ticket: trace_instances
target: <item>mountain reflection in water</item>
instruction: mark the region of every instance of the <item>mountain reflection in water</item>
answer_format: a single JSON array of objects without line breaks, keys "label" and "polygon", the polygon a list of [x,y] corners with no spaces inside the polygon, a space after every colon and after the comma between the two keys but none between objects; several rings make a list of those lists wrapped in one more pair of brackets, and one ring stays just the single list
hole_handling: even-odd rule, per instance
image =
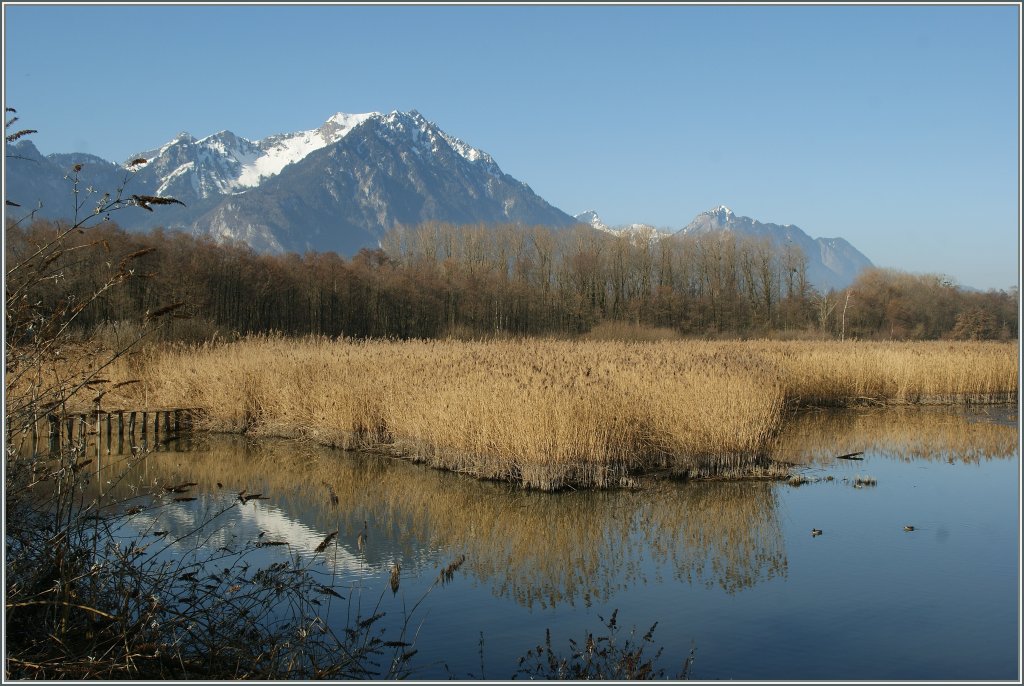
[{"label": "mountain reflection in water", "polygon": [[[237,523],[308,554],[332,531],[338,530],[337,572],[373,571],[401,559],[408,570],[427,564],[435,550],[459,551],[468,557],[464,568],[492,588],[495,596],[512,598],[526,607],[606,601],[615,591],[642,579],[644,551],[659,565],[670,565],[680,582],[720,587],[730,593],[786,574],[786,556],[778,520],[775,485],[768,482],[648,482],[638,490],[578,491],[544,494],[439,471],[385,457],[345,453],[289,441],[211,435],[196,438],[189,453],[153,453],[136,471],[135,481],[163,484],[196,481],[208,495],[193,507],[167,510],[165,525],[176,531],[190,530],[213,505],[203,507],[220,481],[225,492],[261,493],[271,500],[248,503],[238,509]],[[836,455],[881,449],[900,460],[929,459],[975,461],[1013,454],[1017,441],[1016,409],[993,409],[1004,421],[973,422],[975,415],[947,410],[811,411],[793,419],[779,438],[775,459],[801,464],[828,464]],[[227,532],[214,532],[207,545],[227,545]],[[368,545],[360,549],[359,532],[364,533]]]},{"label": "mountain reflection in water", "polygon": [[[405,569],[416,569],[441,548],[466,554],[464,569],[492,587],[494,595],[513,598],[526,607],[607,600],[616,589],[642,578],[645,551],[659,564],[669,564],[680,581],[717,585],[730,592],[785,573],[786,563],[771,483],[661,483],[636,491],[571,492],[554,494],[522,491],[380,456],[352,454],[274,440],[248,441],[238,437],[212,436],[195,444],[192,452],[155,452],[138,468],[140,480],[160,485],[197,481],[196,490],[269,494],[272,500],[241,503],[233,522],[232,533],[287,541],[293,549],[309,555],[328,533],[337,529],[341,567],[352,570],[359,558],[370,568],[381,568],[400,558]],[[177,514],[160,509],[163,525],[175,532],[190,531],[213,505],[202,498]],[[210,538],[210,544],[228,545],[224,532]],[[367,540],[362,550],[358,544],[361,532]]]},{"label": "mountain reflection in water", "polygon": [[[126,536],[150,541],[157,531],[171,531],[164,544],[182,536],[181,554],[198,544],[210,549],[240,550],[245,542],[288,543],[256,552],[254,566],[289,553],[307,560],[330,533],[340,532],[316,563],[328,566],[326,580],[346,597],[327,619],[341,628],[353,603],[365,601],[387,613],[393,637],[414,601],[430,590],[441,569],[466,555],[451,585],[422,606],[425,630],[416,639],[423,676],[433,678],[478,674],[485,632],[488,675],[509,676],[523,652],[551,629],[557,646],[599,627],[599,618],[620,607],[623,620],[644,629],[656,622],[670,672],[696,643],[696,679],[1004,679],[1016,673],[1019,594],[1019,439],[1016,406],[976,408],[894,408],[809,411],[790,418],[775,445],[774,459],[816,474],[814,486],[800,487],[782,482],[678,482],[648,478],[635,490],[544,493],[524,491],[383,456],[348,453],[279,440],[250,441],[238,436],[197,435],[169,443],[124,471],[125,457],[102,456],[103,470],[89,487],[112,500],[128,496],[144,509],[130,518]],[[401,590],[393,596],[386,583],[393,564],[401,564]],[[862,469],[873,480],[871,489],[849,486]],[[192,482],[185,503],[165,487]],[[862,453],[863,462],[835,459],[848,453]],[[241,503],[242,492],[267,498]],[[204,518],[222,512],[204,528]]]},{"label": "mountain reflection in water", "polygon": [[[152,454],[117,489],[197,481],[198,502],[159,510],[162,523],[150,522],[147,528],[165,527],[176,533],[190,531],[216,507],[214,494],[261,493],[271,500],[250,502],[238,507],[230,526],[205,533],[206,546],[230,546],[232,536],[287,541],[291,549],[309,555],[328,533],[338,530],[338,550],[331,560],[337,572],[366,577],[400,559],[406,570],[418,570],[437,558],[436,552],[449,549],[467,555],[464,569],[492,588],[493,594],[529,607],[606,601],[618,590],[644,579],[644,557],[673,571],[678,581],[719,587],[730,593],[787,574],[787,558],[777,511],[777,490],[771,482],[649,482],[640,490],[536,493],[436,470],[387,457],[338,451],[286,441],[214,435],[195,437],[184,452],[165,451]],[[1006,416],[979,423],[972,414],[949,408],[932,410],[890,408],[879,410],[808,412],[793,418],[779,439],[775,458],[798,465],[826,465],[838,454],[877,450],[899,459],[956,459],[968,462],[1011,454],[1017,443],[1015,409],[997,408],[988,412]]]}]

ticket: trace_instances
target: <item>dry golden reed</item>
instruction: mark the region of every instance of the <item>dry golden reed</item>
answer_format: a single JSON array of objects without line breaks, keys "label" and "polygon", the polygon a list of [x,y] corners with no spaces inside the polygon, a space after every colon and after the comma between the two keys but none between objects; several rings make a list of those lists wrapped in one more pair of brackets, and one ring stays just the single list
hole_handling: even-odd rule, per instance
[{"label": "dry golden reed", "polygon": [[981,402],[1016,400],[1018,365],[1015,345],[992,343],[730,342],[671,341],[647,342],[528,340],[496,341],[341,341],[260,337],[228,344],[175,349],[158,354],[139,369],[124,369],[125,376],[140,377],[151,405],[205,407],[209,429],[303,438],[327,445],[385,451],[481,478],[506,480],[539,489],[621,485],[630,474],[665,468],[697,478],[771,474],[769,455],[790,408],[807,405]]}]

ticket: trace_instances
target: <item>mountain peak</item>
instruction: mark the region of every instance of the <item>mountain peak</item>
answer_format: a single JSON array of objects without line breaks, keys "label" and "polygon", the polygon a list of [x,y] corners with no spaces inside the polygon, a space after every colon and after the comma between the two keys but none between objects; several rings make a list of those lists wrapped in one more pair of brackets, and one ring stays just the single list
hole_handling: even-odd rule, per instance
[{"label": "mountain peak", "polygon": [[626,225],[608,226],[600,217],[596,211],[591,209],[577,214],[573,217],[577,223],[589,225],[596,229],[619,236],[630,236],[655,240],[663,236],[670,235],[670,232],[645,223],[633,223]]},{"label": "mountain peak", "polygon": [[292,162],[313,151],[338,142],[355,128],[368,120],[381,117],[380,113],[375,112],[356,114],[337,112],[326,120],[318,129],[280,137],[281,144],[277,148],[292,147],[301,140],[301,149],[288,156]]},{"label": "mountain peak", "polygon": [[841,289],[852,283],[861,269],[872,266],[871,261],[845,241],[840,245],[832,239],[813,238],[798,227],[790,224],[784,225],[760,222],[749,217],[735,215],[727,206],[721,205],[698,215],[686,226],[676,233],[680,236],[692,236],[711,235],[721,233],[761,240],[766,239],[780,248],[799,247],[807,259],[807,276],[812,285],[824,292],[831,288]]},{"label": "mountain peak", "polygon": [[593,227],[600,230],[608,230],[609,228],[603,221],[595,210],[591,209],[575,214],[574,218],[578,223],[588,224]]},{"label": "mountain peak", "polygon": [[240,140],[238,136],[229,130],[226,129],[198,140],[197,142],[209,145],[215,143],[223,143],[227,145],[238,145]]},{"label": "mountain peak", "polygon": [[368,119],[375,116],[380,116],[380,113],[376,112],[357,114],[352,114],[341,112],[337,112],[326,120],[321,130],[337,127],[337,128],[350,129]]},{"label": "mountain peak", "polygon": [[700,213],[690,225],[683,230],[686,231],[692,231],[699,225],[714,229],[728,229],[739,223],[741,223],[748,218],[737,216],[730,208],[723,204],[721,204],[713,208]]},{"label": "mountain peak", "polygon": [[386,115],[381,115],[381,120],[387,124],[401,129],[405,127],[412,129],[418,129],[422,132],[427,132],[433,130],[440,130],[435,124],[429,121],[420,113],[414,109],[407,112],[394,110]]},{"label": "mountain peak", "polygon": [[[441,129],[416,110],[394,112],[332,113],[318,127],[250,140],[225,129],[198,139],[184,131],[160,147],[129,157],[149,160],[133,167],[137,192],[173,197],[185,204],[152,218],[141,212],[125,214],[125,228],[142,230],[158,224],[167,228],[244,241],[255,249],[278,251],[334,250],[350,254],[377,244],[383,234],[397,225],[412,226],[425,221],[442,221],[456,224],[507,223],[564,227],[572,225],[572,218],[537,196],[525,183],[503,173],[489,155]],[[55,218],[61,218],[60,181],[66,172],[65,157],[44,158],[14,187],[21,197],[39,196],[40,190],[53,193],[42,198]],[[98,185],[114,187],[123,176],[123,165],[90,165],[89,172]]]}]

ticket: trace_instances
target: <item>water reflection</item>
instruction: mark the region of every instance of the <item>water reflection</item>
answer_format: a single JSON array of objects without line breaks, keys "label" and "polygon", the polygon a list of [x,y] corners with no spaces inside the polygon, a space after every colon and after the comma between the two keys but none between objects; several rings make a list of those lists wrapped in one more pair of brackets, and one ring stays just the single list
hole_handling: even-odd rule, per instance
[{"label": "water reflection", "polygon": [[[606,602],[624,588],[649,581],[648,574],[672,574],[677,582],[736,592],[787,574],[787,557],[778,514],[779,484],[768,482],[651,482],[637,491],[597,491],[550,494],[524,491],[381,456],[347,453],[286,441],[251,441],[235,436],[194,437],[190,452],[157,451],[133,467],[134,475],[116,484],[107,478],[108,497],[126,496],[141,484],[164,486],[196,481],[196,501],[160,508],[150,523],[139,520],[150,531],[165,528],[179,535],[195,530],[210,545],[229,549],[241,540],[286,541],[291,551],[309,556],[330,532],[339,531],[333,571],[348,577],[385,575],[395,561],[414,574],[434,574],[440,560],[466,555],[464,568],[495,594],[529,608]],[[977,461],[1016,453],[1016,411],[1004,408],[985,418],[954,410],[887,409],[883,411],[814,412],[795,418],[779,441],[777,459],[799,464],[827,464],[843,453],[878,450],[900,459]],[[233,501],[239,492],[267,497],[238,505],[215,532],[197,529],[202,519]]]},{"label": "water reflection", "polygon": [[834,456],[863,451],[875,453],[904,461],[919,460],[936,460],[971,463],[1016,455],[1019,438],[1016,406],[994,406],[978,409],[952,408],[899,408],[812,411],[800,414],[787,422],[775,452],[776,459],[797,464],[815,464],[826,466],[834,462]]},{"label": "water reflection", "polygon": [[[467,556],[464,568],[491,588],[494,595],[509,598],[526,607],[603,602],[623,587],[645,581],[651,565],[672,570],[676,580],[735,591],[786,573],[786,558],[777,516],[775,491],[770,483],[665,483],[636,491],[560,493],[526,492],[379,456],[349,454],[281,441],[247,441],[237,437],[212,437],[189,453],[157,452],[136,467],[137,479],[159,487],[196,481],[206,494],[178,510],[163,508],[148,528],[165,527],[179,535],[198,526],[201,518],[240,492],[269,494],[272,500],[241,503],[228,526],[209,540],[211,545],[230,546],[233,538],[287,541],[292,550],[309,555],[328,533],[338,530],[338,571],[371,574],[400,559],[404,569],[425,570],[443,554]],[[130,478],[115,488],[129,489]]]},{"label": "water reflection", "polygon": [[[103,472],[88,470],[108,501],[133,496],[123,507],[143,506],[131,520],[145,542],[167,529],[163,544],[189,533],[207,546],[239,550],[244,542],[288,542],[288,546],[262,548],[246,562],[288,554],[309,558],[328,533],[340,532],[328,551],[329,581],[352,603],[365,599],[397,621],[448,563],[466,554],[457,583],[431,598],[429,623],[416,642],[430,678],[477,672],[479,631],[487,634],[488,674],[511,675],[518,657],[551,626],[557,640],[595,629],[595,614],[620,606],[628,622],[644,628],[657,620],[668,657],[697,641],[699,678],[820,680],[826,678],[968,678],[1013,676],[1018,653],[1016,599],[1019,589],[1019,463],[1016,407],[964,410],[945,408],[813,412],[793,419],[779,441],[776,459],[839,473],[859,465],[834,456],[861,451],[880,487],[856,491],[832,482],[799,489],[780,482],[694,483],[651,481],[636,491],[532,493],[380,456],[348,454],[284,441],[251,441],[229,436],[195,436],[189,452],[158,451],[126,469],[125,457],[103,456]],[[393,562],[402,564],[402,590],[394,597],[386,584]],[[234,503],[211,529],[201,528],[202,520]],[[196,481],[186,494],[164,488]],[[267,496],[241,504],[238,493]],[[811,526],[824,528],[825,536],[811,538]],[[348,609],[331,608],[335,620]]]}]

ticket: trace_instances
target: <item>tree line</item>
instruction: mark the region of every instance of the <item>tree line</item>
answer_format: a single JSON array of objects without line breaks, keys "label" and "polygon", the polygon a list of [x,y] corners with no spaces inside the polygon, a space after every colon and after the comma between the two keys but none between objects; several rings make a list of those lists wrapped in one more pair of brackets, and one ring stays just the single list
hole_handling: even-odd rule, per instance
[{"label": "tree line", "polygon": [[[846,290],[821,292],[808,283],[806,258],[797,247],[779,248],[765,239],[744,238],[730,232],[682,237],[658,237],[650,233],[612,234],[581,225],[568,229],[506,225],[454,225],[436,222],[390,230],[377,249],[364,249],[349,260],[334,253],[258,254],[243,244],[219,244],[208,238],[158,229],[148,234],[128,233],[109,220],[69,239],[49,267],[54,275],[29,294],[35,307],[44,308],[91,300],[75,321],[81,331],[92,332],[127,326],[170,306],[176,317],[162,335],[180,340],[274,331],[289,335],[416,338],[505,335],[572,335],[584,333],[605,320],[672,329],[686,336],[713,337],[799,336],[883,339],[1009,339],[1018,336],[1017,290],[967,291],[938,275],[918,275],[883,269],[868,269]],[[58,232],[58,224],[37,220],[25,226],[9,222],[6,231],[6,264],[16,264]],[[132,278],[124,286],[88,299],[130,258]]]}]

